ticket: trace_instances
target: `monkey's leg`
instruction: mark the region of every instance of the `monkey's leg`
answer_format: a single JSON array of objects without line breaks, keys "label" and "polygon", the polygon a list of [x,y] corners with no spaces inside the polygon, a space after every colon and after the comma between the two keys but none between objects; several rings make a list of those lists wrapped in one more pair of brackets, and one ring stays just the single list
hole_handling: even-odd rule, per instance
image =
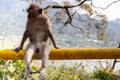
[{"label": "monkey's leg", "polygon": [[49,57],[49,49],[47,45],[42,45],[39,50],[40,56],[41,56],[42,64],[40,71],[40,78],[45,78],[46,73],[46,69]]},{"label": "monkey's leg", "polygon": [[24,60],[26,68],[25,70],[24,79],[27,80],[28,76],[30,73],[30,65],[32,61],[32,58],[35,53],[36,49],[36,47],[34,43],[30,43],[27,48]]}]

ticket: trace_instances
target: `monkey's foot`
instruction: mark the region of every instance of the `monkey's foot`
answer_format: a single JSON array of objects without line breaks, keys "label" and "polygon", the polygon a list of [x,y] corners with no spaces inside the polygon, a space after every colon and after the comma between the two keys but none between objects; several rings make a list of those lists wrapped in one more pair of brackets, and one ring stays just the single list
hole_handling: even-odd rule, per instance
[{"label": "monkey's foot", "polygon": [[35,72],[31,71],[30,74],[35,74],[41,72],[39,70]]},{"label": "monkey's foot", "polygon": [[26,70],[24,74],[24,80],[28,80],[28,77],[31,71],[30,70]]},{"label": "monkey's foot", "polygon": [[28,77],[24,77],[24,80],[28,80]]},{"label": "monkey's foot", "polygon": [[45,80],[46,78],[46,76],[44,75],[40,75],[40,80]]},{"label": "monkey's foot", "polygon": [[40,79],[44,80],[45,78],[46,80],[46,68],[43,68],[39,71],[40,75]]}]

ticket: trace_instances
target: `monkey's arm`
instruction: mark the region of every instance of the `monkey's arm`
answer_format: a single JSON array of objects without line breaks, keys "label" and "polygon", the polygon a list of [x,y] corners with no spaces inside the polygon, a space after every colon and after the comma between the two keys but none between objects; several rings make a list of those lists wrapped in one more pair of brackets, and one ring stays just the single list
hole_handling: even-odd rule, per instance
[{"label": "monkey's arm", "polygon": [[58,48],[56,45],[55,38],[54,40],[53,34],[50,28],[49,27],[47,33],[48,31],[48,35],[53,44],[53,45],[57,50]]},{"label": "monkey's arm", "polygon": [[23,35],[23,36],[20,46],[14,49],[16,52],[17,52],[23,48],[24,43],[28,37],[28,31],[25,31]]}]

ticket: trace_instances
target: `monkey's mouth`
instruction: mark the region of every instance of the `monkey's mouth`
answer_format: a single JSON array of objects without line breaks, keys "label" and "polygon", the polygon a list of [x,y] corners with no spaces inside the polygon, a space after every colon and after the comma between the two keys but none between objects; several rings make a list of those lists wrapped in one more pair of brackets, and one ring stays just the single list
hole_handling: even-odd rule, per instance
[{"label": "monkey's mouth", "polygon": [[28,14],[28,19],[30,19],[35,18],[35,15]]}]

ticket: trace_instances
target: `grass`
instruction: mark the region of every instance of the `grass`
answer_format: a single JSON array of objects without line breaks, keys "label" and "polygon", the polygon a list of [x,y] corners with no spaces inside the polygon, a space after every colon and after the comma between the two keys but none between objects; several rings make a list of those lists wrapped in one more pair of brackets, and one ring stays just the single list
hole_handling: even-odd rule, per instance
[{"label": "grass", "polygon": [[[87,71],[86,66],[85,66],[81,63],[77,64],[79,63],[75,63],[74,65],[71,66],[73,67],[65,65],[56,66],[53,64],[49,65],[47,68],[47,76],[46,74],[47,78],[44,80],[120,80],[120,76],[119,76],[120,74],[115,75],[117,74],[116,73],[112,71],[111,72],[109,68],[106,68],[106,69],[102,67],[103,68],[97,68],[93,71],[91,72]],[[23,60],[1,60],[0,63],[0,80],[23,80],[24,75],[25,67]],[[39,75],[38,73],[36,74],[29,75],[29,80],[33,79],[36,80],[41,80],[39,79]],[[32,71],[35,71],[39,69],[38,67],[40,67],[40,65],[32,65],[31,68]]]}]

